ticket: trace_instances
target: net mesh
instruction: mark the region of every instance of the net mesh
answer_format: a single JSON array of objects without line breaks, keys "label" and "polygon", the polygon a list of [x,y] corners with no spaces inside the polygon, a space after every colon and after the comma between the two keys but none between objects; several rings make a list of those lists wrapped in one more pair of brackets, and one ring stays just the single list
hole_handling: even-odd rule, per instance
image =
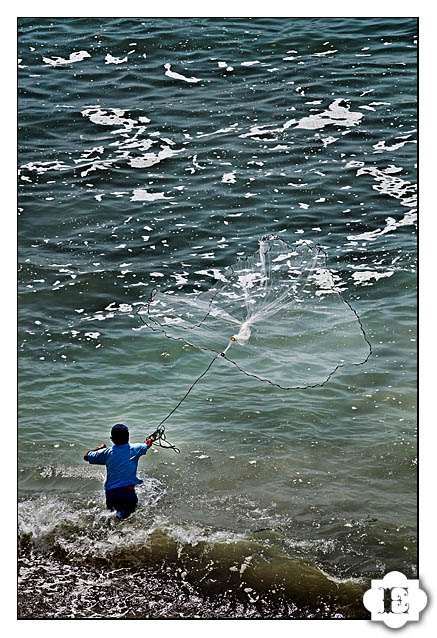
[{"label": "net mesh", "polygon": [[168,338],[181,340],[195,347],[219,356],[245,374],[286,389],[313,387],[325,384],[341,366],[365,364],[371,353],[371,347],[358,314],[346,300],[335,284],[333,276],[327,265],[326,254],[320,247],[301,242],[291,245],[274,235],[261,238],[256,252],[219,274],[217,283],[206,291],[176,292],[153,291],[147,305],[139,311],[144,323],[152,329],[162,331]]}]

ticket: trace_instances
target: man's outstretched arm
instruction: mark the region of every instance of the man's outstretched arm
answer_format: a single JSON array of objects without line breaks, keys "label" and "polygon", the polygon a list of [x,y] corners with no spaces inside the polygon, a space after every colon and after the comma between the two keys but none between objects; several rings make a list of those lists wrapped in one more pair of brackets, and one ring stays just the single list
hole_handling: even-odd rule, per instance
[{"label": "man's outstretched arm", "polygon": [[88,454],[91,452],[97,451],[101,449],[103,449],[107,447],[106,444],[102,443],[97,447],[91,450],[87,450],[89,451],[83,457],[85,461],[88,461]]}]

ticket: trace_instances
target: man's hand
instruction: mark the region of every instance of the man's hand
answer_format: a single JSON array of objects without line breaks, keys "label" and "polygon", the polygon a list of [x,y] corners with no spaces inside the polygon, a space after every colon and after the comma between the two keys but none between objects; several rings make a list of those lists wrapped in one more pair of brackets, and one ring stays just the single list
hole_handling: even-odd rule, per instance
[{"label": "man's hand", "polygon": [[157,440],[155,436],[151,436],[151,437],[145,440],[146,445],[150,448],[152,445],[153,441]]},{"label": "man's hand", "polygon": [[97,451],[101,449],[103,449],[107,447],[106,444],[102,443],[97,447],[92,450],[89,450],[83,457],[85,461],[88,461],[88,454],[91,452]]}]

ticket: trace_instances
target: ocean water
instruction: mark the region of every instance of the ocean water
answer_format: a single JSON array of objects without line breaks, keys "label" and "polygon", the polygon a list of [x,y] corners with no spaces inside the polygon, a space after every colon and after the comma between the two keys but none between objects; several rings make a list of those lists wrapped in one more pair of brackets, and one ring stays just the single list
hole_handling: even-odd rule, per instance
[{"label": "ocean water", "polygon": [[[395,569],[412,578],[417,574],[416,431],[416,123],[417,21],[412,18],[21,18],[18,25],[19,157],[19,507],[19,618],[367,618],[361,599],[371,580]],[[104,469],[84,463],[83,452],[109,440],[109,430],[116,421],[128,424],[132,441],[142,441],[173,408],[210,362],[209,354],[144,327],[137,314],[154,289],[178,292],[213,286],[227,266],[257,250],[259,237],[273,232],[292,245],[303,240],[322,247],[341,293],[359,315],[373,351],[365,366],[343,366],[324,387],[285,391],[251,378],[219,359],[165,424],[167,437],[181,452],[154,448],[140,461],[139,509],[120,525],[104,507]],[[281,364],[273,346],[267,356]]]}]

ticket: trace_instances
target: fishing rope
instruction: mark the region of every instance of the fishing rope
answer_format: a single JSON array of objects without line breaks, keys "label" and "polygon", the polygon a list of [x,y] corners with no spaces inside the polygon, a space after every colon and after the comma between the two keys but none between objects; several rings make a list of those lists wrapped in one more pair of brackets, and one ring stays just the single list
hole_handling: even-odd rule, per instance
[{"label": "fishing rope", "polygon": [[[172,416],[189,395],[195,386],[208,372],[218,357],[225,357],[227,351],[232,344],[232,339],[226,349],[222,352],[216,354],[212,359],[207,367],[195,380],[184,395],[176,405],[158,425],[154,433],[148,438],[152,439],[152,444],[169,449],[173,449],[176,453],[180,453],[180,449],[173,445],[166,439],[164,423]],[[147,302],[148,306],[153,299],[154,289]],[[146,325],[148,325],[143,319],[141,315],[137,313],[141,320]],[[166,338],[171,338],[167,334]]]},{"label": "fishing rope", "polygon": [[198,378],[194,381],[185,394],[173,409],[169,413],[159,424],[157,428],[150,438],[156,438],[155,442],[153,442],[154,445],[158,445],[169,449],[173,449],[176,453],[180,453],[180,449],[173,445],[168,442],[166,438],[165,432],[165,428],[164,424],[180,406],[183,402],[188,396],[196,384],[200,381],[203,376],[205,376],[219,355],[216,355],[211,361],[208,366]]},{"label": "fishing rope", "polygon": [[[212,366],[218,358],[224,358],[246,376],[251,377],[283,390],[306,390],[325,386],[331,379],[338,370],[346,365],[363,366],[369,359],[373,352],[371,343],[367,335],[359,314],[353,307],[343,296],[340,291],[333,282],[331,289],[353,313],[357,320],[364,339],[368,347],[368,353],[364,360],[356,363],[348,364],[345,362],[338,364],[327,376],[324,380],[318,383],[292,387],[283,386],[270,380],[248,372],[242,368],[234,361],[229,358],[225,355],[236,339],[233,335],[224,351],[217,352],[203,372],[194,381],[183,396],[175,406],[165,417],[159,424],[155,431],[151,436],[153,440],[153,445],[157,445],[168,449],[173,449],[176,453],[180,453],[180,449],[168,442],[166,438],[164,424],[177,410],[189,395],[198,382],[208,373]],[[206,348],[198,345],[194,345],[185,339],[168,335],[161,325],[158,329],[146,321],[145,321],[140,313],[141,307],[136,313],[144,325],[156,332],[163,334],[169,339],[174,340],[180,340],[194,348],[211,352],[211,348]],[[150,319],[149,309],[155,293],[156,289],[154,287],[147,302],[147,315]],[[318,245],[314,246],[324,256],[325,266],[330,273],[327,263],[327,254],[325,250]],[[209,308],[204,317],[195,327],[199,327],[207,318],[215,295],[210,301]],[[277,236],[270,236],[270,238],[276,238],[281,239]],[[245,261],[245,258],[239,261]],[[230,270],[234,270],[232,266]]]}]

